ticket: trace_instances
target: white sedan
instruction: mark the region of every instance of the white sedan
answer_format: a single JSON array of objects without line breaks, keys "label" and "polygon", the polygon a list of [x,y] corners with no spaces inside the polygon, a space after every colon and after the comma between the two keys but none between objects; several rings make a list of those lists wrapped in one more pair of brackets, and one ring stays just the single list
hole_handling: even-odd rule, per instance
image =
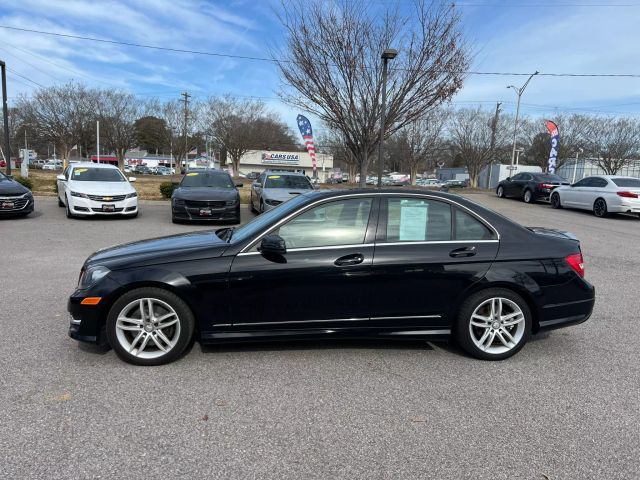
[{"label": "white sedan", "polygon": [[566,207],[593,211],[596,216],[605,217],[614,213],[633,213],[640,214],[640,178],[611,175],[588,176],[571,185],[562,186],[555,189],[551,196],[550,201],[553,208],[559,208]]},{"label": "white sedan", "polygon": [[58,196],[59,207],[66,207],[67,217],[102,215],[121,215],[134,218],[138,214],[137,192],[130,182],[136,181],[133,177],[128,180],[117,167],[112,165],[84,162],[70,164],[61,175],[57,176]]}]

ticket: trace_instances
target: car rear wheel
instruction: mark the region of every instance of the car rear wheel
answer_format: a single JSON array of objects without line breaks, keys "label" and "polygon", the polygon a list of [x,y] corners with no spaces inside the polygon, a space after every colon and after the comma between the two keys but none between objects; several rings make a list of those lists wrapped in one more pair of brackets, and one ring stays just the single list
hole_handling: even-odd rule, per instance
[{"label": "car rear wheel", "polygon": [[499,198],[504,198],[504,188],[502,186],[498,186],[496,193]]},{"label": "car rear wheel", "polygon": [[534,200],[531,190],[525,190],[523,197],[523,201],[526,203],[532,203]]},{"label": "car rear wheel", "polygon": [[609,214],[607,207],[606,201],[602,198],[598,198],[594,203],[593,209],[595,216],[602,218],[607,217]]},{"label": "car rear wheel", "polygon": [[178,358],[185,350],[193,337],[195,326],[195,320],[191,311],[184,301],[171,292],[160,288],[144,287],[127,292],[115,302],[109,311],[106,328],[110,345],[121,359],[129,363],[148,366],[166,364]]},{"label": "car rear wheel", "polygon": [[510,290],[498,288],[484,290],[476,293],[469,297],[461,306],[456,324],[456,334],[458,342],[465,351],[474,357],[485,360],[501,360],[510,357],[516,353],[523,347],[530,336],[532,319],[530,311],[525,301],[517,294]]},{"label": "car rear wheel", "polygon": [[552,208],[557,209],[558,209],[562,208],[560,196],[558,193],[554,193],[551,197],[550,201]]}]

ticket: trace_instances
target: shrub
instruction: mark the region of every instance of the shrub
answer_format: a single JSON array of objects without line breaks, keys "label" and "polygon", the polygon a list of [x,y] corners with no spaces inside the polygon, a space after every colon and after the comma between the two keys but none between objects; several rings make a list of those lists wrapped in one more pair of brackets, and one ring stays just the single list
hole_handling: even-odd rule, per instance
[{"label": "shrub", "polygon": [[34,189],[33,188],[33,181],[28,178],[27,178],[19,176],[14,179],[19,183],[22,184],[22,185],[30,190]]},{"label": "shrub", "polygon": [[171,198],[173,192],[177,186],[178,185],[172,182],[162,182],[159,187],[160,192],[163,198]]}]

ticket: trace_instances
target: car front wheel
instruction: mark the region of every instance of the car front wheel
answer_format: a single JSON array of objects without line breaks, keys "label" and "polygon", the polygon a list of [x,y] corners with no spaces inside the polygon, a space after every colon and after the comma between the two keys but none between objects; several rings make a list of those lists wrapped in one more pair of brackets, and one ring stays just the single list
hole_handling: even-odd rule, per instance
[{"label": "car front wheel", "polygon": [[500,360],[508,358],[518,352],[524,345],[530,336],[531,328],[531,313],[525,301],[517,294],[510,290],[497,288],[484,290],[471,295],[462,305],[456,323],[456,334],[458,342],[465,351],[474,357],[485,360]]},{"label": "car front wheel", "polygon": [[166,364],[178,358],[185,350],[193,337],[195,326],[194,316],[185,302],[176,295],[164,289],[152,287],[144,287],[125,293],[112,306],[108,314],[106,328],[109,343],[120,358],[129,363],[148,366]]}]

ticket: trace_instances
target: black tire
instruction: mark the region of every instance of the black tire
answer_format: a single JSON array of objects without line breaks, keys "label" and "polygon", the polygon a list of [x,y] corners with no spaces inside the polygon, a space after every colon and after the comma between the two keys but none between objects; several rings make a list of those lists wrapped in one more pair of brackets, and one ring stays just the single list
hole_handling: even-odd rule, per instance
[{"label": "black tire", "polygon": [[[467,353],[476,358],[484,360],[502,360],[511,357],[521,350],[530,337],[532,328],[532,314],[527,304],[521,296],[511,290],[502,288],[490,288],[474,293],[462,303],[454,326],[455,336],[459,344]],[[499,298],[506,299],[516,304],[522,312],[524,319],[523,329],[521,332],[521,336],[517,343],[508,350],[504,352],[494,353],[488,352],[477,346],[472,338],[472,328],[470,324],[474,311],[485,302],[492,298]],[[494,342],[498,347],[502,347],[496,335]],[[513,334],[516,330],[508,330]],[[515,326],[506,328],[520,328]]]},{"label": "black tire", "polygon": [[65,206],[65,205],[61,200],[59,196],[57,197],[58,199],[58,206],[62,208],[66,207]]},{"label": "black tire", "polygon": [[532,190],[526,189],[523,194],[523,201],[526,203],[535,203],[535,201]]},{"label": "black tire", "polygon": [[[115,301],[107,315],[106,328],[107,337],[110,345],[121,359],[132,364],[146,366],[152,366],[170,363],[181,356],[192,340],[195,329],[195,319],[189,307],[181,298],[165,289],[153,287],[143,287],[127,292]],[[149,298],[157,299],[169,305],[177,314],[180,331],[175,345],[169,351],[162,355],[154,358],[140,358],[127,351],[120,342],[117,335],[116,326],[118,315],[128,305],[136,299]]]},{"label": "black tire", "polygon": [[595,200],[593,207],[593,211],[595,216],[601,218],[605,218],[609,216],[609,213],[607,207],[606,201],[602,198],[599,198]]},{"label": "black tire", "polygon": [[67,199],[66,212],[66,217],[70,219],[75,217],[74,216],[72,213],[71,213],[68,200]]},{"label": "black tire", "polygon": [[560,196],[558,193],[554,193],[551,195],[550,204],[551,202],[551,207],[555,209],[560,209],[562,208]]},{"label": "black tire", "polygon": [[252,213],[258,213],[258,212],[254,205],[253,200],[253,196],[251,196],[250,199],[250,209]]},{"label": "black tire", "polygon": [[178,219],[174,216],[172,216],[172,223],[177,224],[181,224],[182,222],[182,221]]},{"label": "black tire", "polygon": [[260,205],[259,213],[264,213],[265,209],[264,206],[264,202],[261,198]]},{"label": "black tire", "polygon": [[497,187],[496,194],[499,198],[505,198],[504,189],[504,187],[500,185],[500,186]]}]

